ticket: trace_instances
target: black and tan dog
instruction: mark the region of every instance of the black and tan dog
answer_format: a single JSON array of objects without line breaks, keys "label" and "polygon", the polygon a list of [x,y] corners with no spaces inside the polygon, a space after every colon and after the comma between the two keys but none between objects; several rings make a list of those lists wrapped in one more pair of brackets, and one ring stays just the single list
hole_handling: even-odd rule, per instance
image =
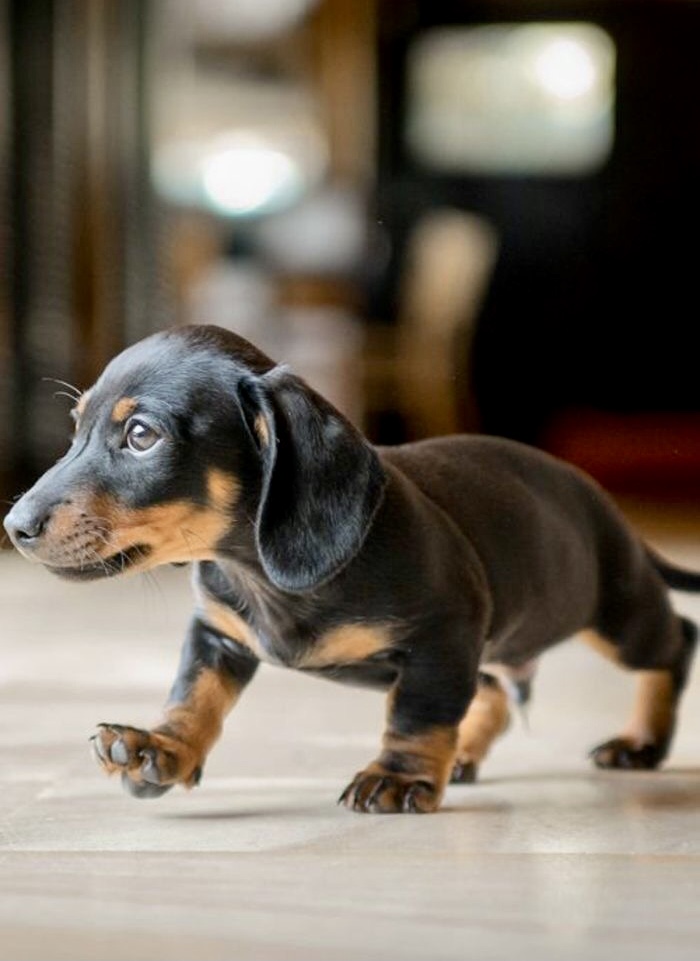
[{"label": "black and tan dog", "polygon": [[174,784],[195,785],[226,716],[262,661],[388,690],[387,726],[380,755],[353,779],[340,798],[350,809],[379,812],[436,810],[450,775],[467,781],[507,722],[507,686],[525,690],[536,658],[549,646],[583,631],[599,650],[639,675],[638,703],[626,731],[592,752],[596,765],[611,768],[654,768],[667,753],[695,642],[695,627],[670,609],[668,587],[700,591],[700,575],[680,571],[652,556],[627,527],[611,501],[582,473],[538,451],[504,440],[464,435],[386,449],[374,449],[336,410],[301,381],[241,338],[214,327],[188,327],[155,335],[120,354],[75,407],[76,433],[70,450],[14,507],[4,523],[18,549],[63,577],[88,580],[173,562],[193,562],[197,605],[163,721],[149,731],[116,724],[101,724],[93,742],[104,770],[120,773],[127,788],[138,797],[157,797]]}]

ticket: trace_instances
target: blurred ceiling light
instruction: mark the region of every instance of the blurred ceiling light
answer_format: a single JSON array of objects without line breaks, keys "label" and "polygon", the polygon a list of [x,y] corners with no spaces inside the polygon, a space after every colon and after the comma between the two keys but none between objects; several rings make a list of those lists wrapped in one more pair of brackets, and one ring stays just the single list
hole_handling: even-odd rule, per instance
[{"label": "blurred ceiling light", "polygon": [[240,130],[213,137],[185,138],[168,141],[155,151],[153,166],[154,183],[161,195],[175,204],[202,207],[222,216],[241,217],[256,217],[285,210],[297,203],[319,184],[325,172],[327,157],[324,144],[311,127],[302,125],[293,131]]},{"label": "blurred ceiling light", "polygon": [[215,209],[224,214],[243,216],[266,211],[282,206],[300,197],[303,192],[304,180],[302,172],[291,158],[278,150],[262,145],[241,143],[221,148],[206,157],[203,162],[202,175],[205,193]]},{"label": "blurred ceiling light", "polygon": [[220,40],[235,39],[241,41],[257,41],[278,35],[294,28],[310,11],[319,0],[193,0],[187,0],[187,5],[194,22],[196,32],[200,39],[215,38]]},{"label": "blurred ceiling light", "polygon": [[427,30],[413,41],[408,57],[409,94],[405,135],[408,146],[416,161],[448,174],[511,175],[587,175],[601,168],[611,153],[614,138],[615,96],[615,46],[611,36],[596,24],[585,22],[493,23],[470,27],[459,26]]},{"label": "blurred ceiling light", "polygon": [[561,38],[547,43],[536,57],[534,65],[535,73],[539,82],[548,93],[563,100],[569,100],[586,95],[594,88],[597,77],[597,65],[587,47],[577,40]]}]

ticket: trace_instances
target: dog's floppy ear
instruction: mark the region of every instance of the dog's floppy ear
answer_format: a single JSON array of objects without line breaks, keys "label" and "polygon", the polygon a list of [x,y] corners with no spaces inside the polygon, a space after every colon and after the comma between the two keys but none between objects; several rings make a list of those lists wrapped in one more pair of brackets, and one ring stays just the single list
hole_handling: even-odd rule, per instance
[{"label": "dog's floppy ear", "polygon": [[238,399],[244,419],[259,452],[263,469],[262,489],[256,522],[257,551],[266,573],[275,586],[294,593],[308,590],[327,580],[349,562],[362,545],[383,494],[385,475],[374,449],[340,413],[301,380],[280,367],[261,376],[245,375],[238,382]]}]

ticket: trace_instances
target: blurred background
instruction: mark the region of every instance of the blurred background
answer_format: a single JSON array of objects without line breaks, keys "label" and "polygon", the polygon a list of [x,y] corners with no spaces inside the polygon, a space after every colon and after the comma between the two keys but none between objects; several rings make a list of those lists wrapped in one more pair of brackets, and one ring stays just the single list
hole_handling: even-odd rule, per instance
[{"label": "blurred background", "polygon": [[700,3],[695,0],[473,0],[0,0],[0,495],[10,499],[67,446],[70,384],[87,387],[113,353],[154,330],[179,323],[217,323],[240,333],[306,376],[377,442],[390,443],[459,430],[485,431],[533,443],[580,464],[617,494],[688,503],[700,491],[700,380],[698,376],[697,230],[700,217],[700,55]]}]

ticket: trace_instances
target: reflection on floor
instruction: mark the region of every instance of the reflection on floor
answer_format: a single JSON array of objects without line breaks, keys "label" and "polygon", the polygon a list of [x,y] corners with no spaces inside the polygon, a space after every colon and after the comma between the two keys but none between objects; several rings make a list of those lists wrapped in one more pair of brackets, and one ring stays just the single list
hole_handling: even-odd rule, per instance
[{"label": "reflection on floor", "polygon": [[[696,665],[672,757],[662,774],[609,774],[591,771],[585,750],[617,730],[627,711],[630,681],[576,642],[563,645],[544,659],[527,725],[518,721],[497,747],[477,786],[450,787],[442,814],[425,817],[374,817],[349,814],[334,803],[350,776],[373,756],[382,726],[382,697],[273,669],[263,669],[233,715],[196,791],[175,791],[160,800],[136,801],[98,772],[89,756],[87,738],[99,720],[147,725],[155,716],[173,675],[190,606],[186,571],[165,570],[150,578],[68,586],[6,551],[0,558],[0,958],[5,959],[294,959],[462,959],[466,958],[619,959],[697,958],[700,937],[697,882],[700,875],[700,672]],[[671,526],[663,528],[657,544],[673,559],[700,568],[700,541]],[[700,619],[700,597],[677,596],[679,608]]]}]

